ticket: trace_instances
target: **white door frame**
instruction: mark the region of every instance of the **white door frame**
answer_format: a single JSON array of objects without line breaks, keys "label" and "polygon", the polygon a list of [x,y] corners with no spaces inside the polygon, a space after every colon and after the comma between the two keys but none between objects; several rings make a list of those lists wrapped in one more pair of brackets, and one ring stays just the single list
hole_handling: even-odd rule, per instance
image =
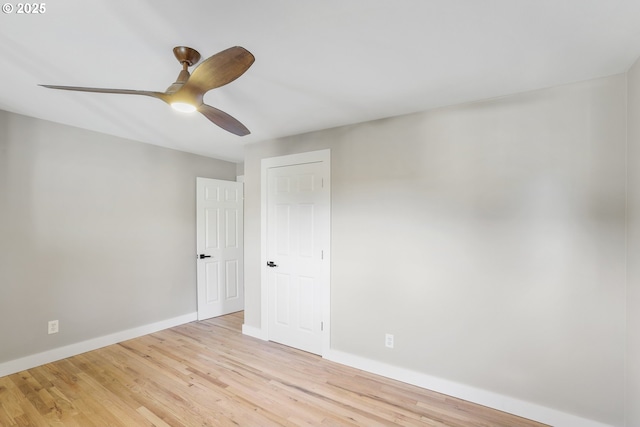
[{"label": "white door frame", "polygon": [[[330,149],[322,150],[262,159],[261,164],[261,328],[264,339],[269,340],[269,304],[267,266],[267,217],[268,183],[267,173],[270,168],[288,166],[300,164],[322,162],[326,178],[325,183],[330,192],[331,187],[330,176]],[[331,236],[329,231],[326,237],[327,245],[324,254],[324,261],[322,265],[322,315],[323,319],[322,342],[322,355],[327,354],[330,348],[330,332],[331,328],[330,317],[330,284]],[[331,215],[329,214],[329,221],[328,230],[330,230]]]}]

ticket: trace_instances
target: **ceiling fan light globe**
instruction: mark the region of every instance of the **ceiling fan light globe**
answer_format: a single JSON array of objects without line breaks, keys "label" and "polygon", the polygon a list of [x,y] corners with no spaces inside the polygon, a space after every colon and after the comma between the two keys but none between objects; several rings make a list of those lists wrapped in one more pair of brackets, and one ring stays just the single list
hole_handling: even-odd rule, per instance
[{"label": "ceiling fan light globe", "polygon": [[184,113],[191,113],[196,112],[197,108],[191,104],[182,102],[173,102],[172,104],[171,102],[171,107],[175,110]]}]

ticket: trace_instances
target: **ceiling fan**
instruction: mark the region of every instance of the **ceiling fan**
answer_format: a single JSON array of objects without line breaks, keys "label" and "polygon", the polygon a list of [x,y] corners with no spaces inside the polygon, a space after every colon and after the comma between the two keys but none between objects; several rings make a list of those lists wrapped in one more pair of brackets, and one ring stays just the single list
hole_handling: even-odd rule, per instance
[{"label": "ceiling fan", "polygon": [[47,85],[39,85],[47,88],[56,89],[88,92],[141,95],[157,98],[171,105],[174,109],[184,112],[199,112],[212,122],[227,131],[240,136],[248,135],[250,131],[240,122],[225,112],[203,103],[204,94],[210,90],[228,84],[242,75],[253,63],[255,59],[251,53],[242,47],[237,46],[226,49],[206,59],[189,74],[188,68],[198,62],[202,56],[194,49],[183,46],[179,46],[172,49],[176,58],[181,64],[183,68],[175,82],[169,86],[165,92],[138,90],[116,89]]}]

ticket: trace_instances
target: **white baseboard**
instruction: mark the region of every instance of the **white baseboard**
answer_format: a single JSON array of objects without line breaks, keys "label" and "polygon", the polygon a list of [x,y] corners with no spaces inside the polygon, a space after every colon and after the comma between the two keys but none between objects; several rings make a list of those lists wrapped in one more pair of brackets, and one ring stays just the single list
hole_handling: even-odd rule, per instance
[{"label": "white baseboard", "polygon": [[8,375],[45,364],[117,343],[177,326],[197,320],[197,313],[192,313],[153,323],[76,343],[6,362],[0,363],[0,377]]},{"label": "white baseboard", "polygon": [[484,390],[391,365],[331,349],[323,355],[325,359],[365,371],[441,393],[502,411],[556,427],[614,427],[592,420],[586,419],[560,411]]},{"label": "white baseboard", "polygon": [[245,335],[260,339],[264,341],[268,340],[265,334],[262,329],[244,324],[242,326],[242,333]]}]

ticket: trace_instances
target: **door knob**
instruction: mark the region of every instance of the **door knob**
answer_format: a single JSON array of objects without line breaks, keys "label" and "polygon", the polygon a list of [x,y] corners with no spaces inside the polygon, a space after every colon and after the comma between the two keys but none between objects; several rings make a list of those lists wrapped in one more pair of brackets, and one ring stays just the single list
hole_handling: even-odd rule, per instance
[{"label": "door knob", "polygon": [[209,258],[211,257],[210,255],[200,254],[199,255],[199,259]]},{"label": "door knob", "polygon": [[268,261],[267,264],[268,267],[277,267],[277,265],[272,261]]}]

